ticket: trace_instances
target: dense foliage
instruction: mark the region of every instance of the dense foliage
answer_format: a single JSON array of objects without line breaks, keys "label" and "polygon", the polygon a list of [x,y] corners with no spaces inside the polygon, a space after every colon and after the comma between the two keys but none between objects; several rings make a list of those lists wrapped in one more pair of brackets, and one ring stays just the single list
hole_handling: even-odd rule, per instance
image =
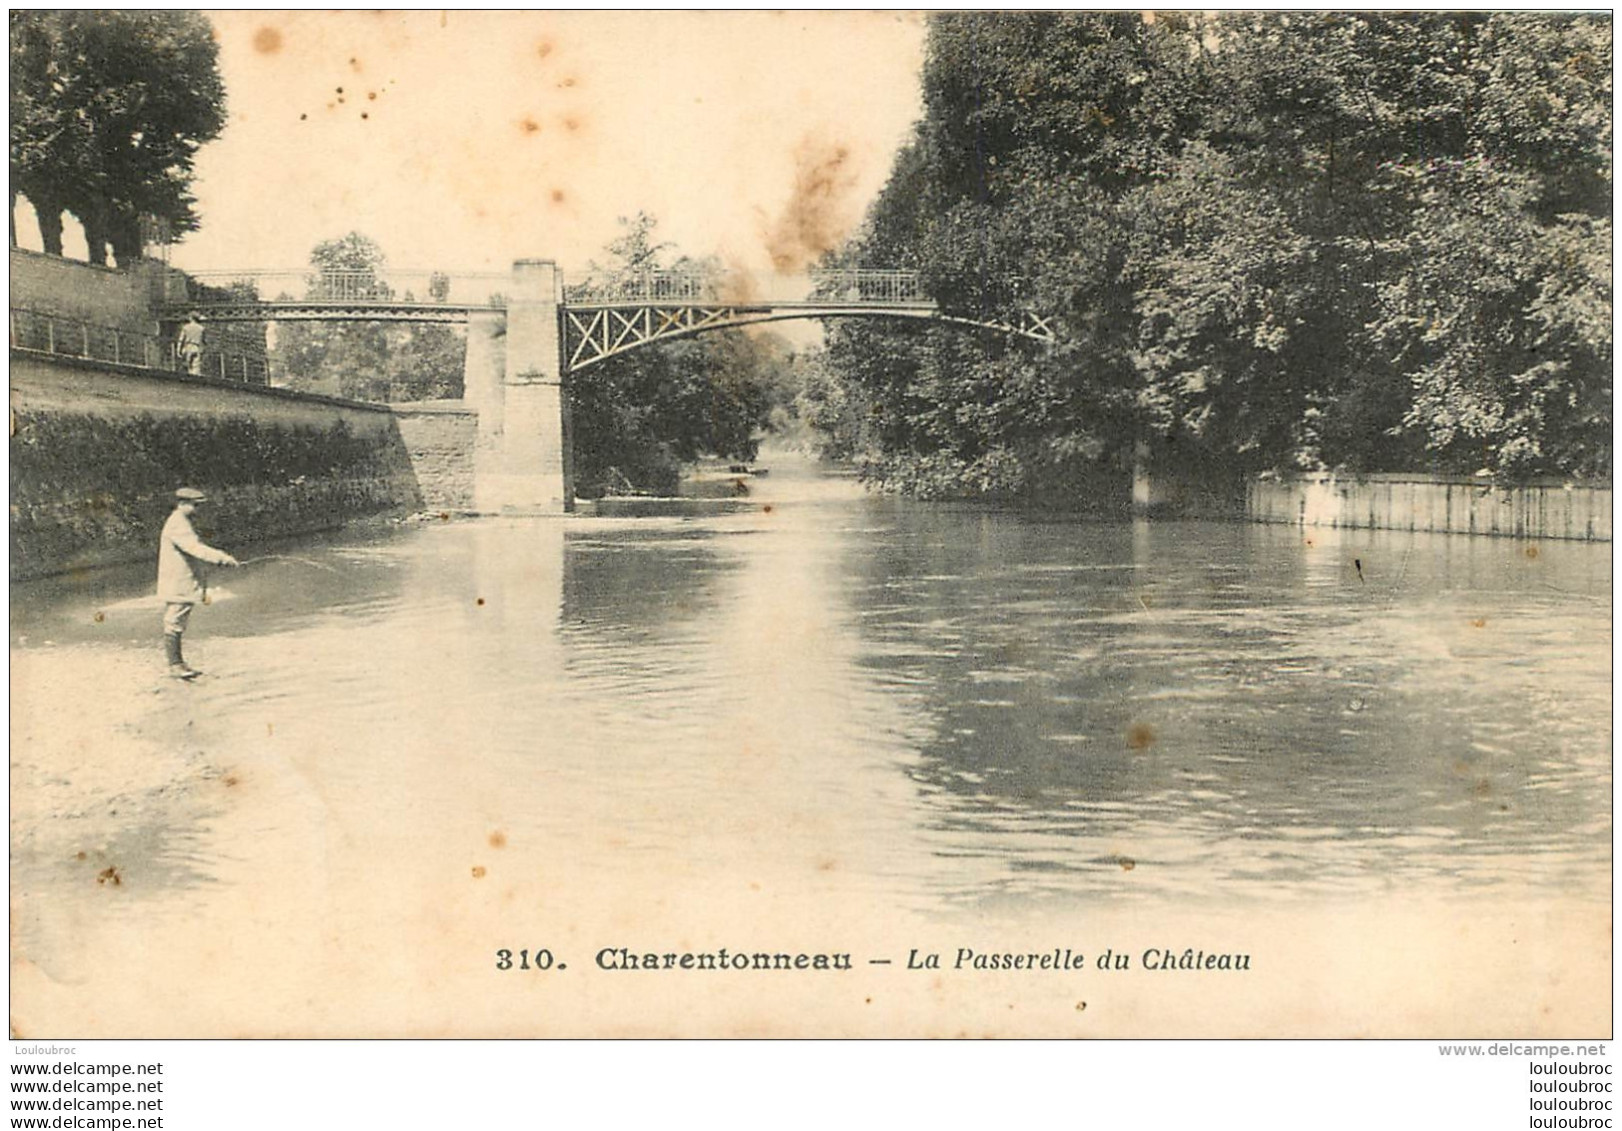
[{"label": "dense foliage", "polygon": [[[789,351],[779,338],[736,331],[715,331],[614,356],[571,377],[569,390],[576,491],[583,497],[630,492],[672,493],[683,464],[707,455],[752,460],[758,449],[756,433],[769,422],[775,373],[788,363]],[[608,262],[592,265],[583,295],[609,294],[644,271],[667,269],[703,275],[716,272],[715,264],[669,255],[669,247],[654,241],[655,220],[643,214],[622,221],[622,234],[607,246]]]},{"label": "dense foliage", "polygon": [[71,212],[84,226],[91,263],[105,263],[109,245],[120,266],[142,254],[142,216],[157,219],[171,235],[196,229],[198,221],[190,188],[194,155],[200,146],[218,135],[225,121],[223,85],[217,67],[217,46],[208,20],[195,12],[108,10],[14,11],[10,12],[10,174],[13,211],[18,193],[28,198],[38,217],[45,252],[62,254],[62,212]]},{"label": "dense foliage", "polygon": [[[272,369],[277,382],[293,388],[365,401],[392,403],[460,397],[462,390],[465,338],[448,325],[374,322],[288,322],[277,327]],[[379,244],[359,232],[352,232],[341,238],[324,241],[312,249],[305,297],[320,297],[332,272],[344,273],[347,285],[378,300],[395,297],[384,276],[387,258]],[[402,294],[399,298],[408,302],[416,296]],[[369,286],[358,280],[371,279]]]},{"label": "dense foliage", "polygon": [[15,408],[10,443],[12,576],[30,576],[79,561],[99,562],[118,547],[155,545],[158,530],[172,506],[175,487],[187,484],[208,488],[223,503],[206,517],[215,535],[228,545],[336,525],[353,518],[420,505],[407,457],[385,431],[358,432],[341,421],[325,426],[280,423],[237,416],[65,411]]},{"label": "dense foliage", "polygon": [[846,322],[831,331],[827,367],[806,389],[806,414],[828,430],[833,447],[865,458],[871,476],[916,492],[1027,493],[1084,465],[1124,464],[1141,443],[1236,470],[1293,467],[1606,476],[1610,468],[1611,45],[1608,17],[1551,15],[1235,13],[1199,16],[1040,12],[933,16],[924,79],[925,115],[846,258],[863,266],[916,268],[945,308],[996,316],[1022,303],[1058,316],[1061,340],[1051,349],[993,335]]}]

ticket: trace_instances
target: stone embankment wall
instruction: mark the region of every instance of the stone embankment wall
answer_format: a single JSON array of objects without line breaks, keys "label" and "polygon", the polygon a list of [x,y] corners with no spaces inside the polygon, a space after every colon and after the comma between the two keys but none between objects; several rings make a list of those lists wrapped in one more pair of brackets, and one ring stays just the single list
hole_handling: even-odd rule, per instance
[{"label": "stone embankment wall", "polygon": [[1247,514],[1254,521],[1303,525],[1497,535],[1528,539],[1612,540],[1612,487],[1550,480],[1515,486],[1485,484],[1477,480],[1423,475],[1377,474],[1358,478],[1306,475],[1254,480],[1247,487]]},{"label": "stone embankment wall", "polygon": [[213,496],[205,536],[230,549],[258,540],[338,527],[359,518],[421,510],[424,499],[395,415],[386,408],[260,387],[13,351],[10,358],[11,576],[13,580],[149,558],[177,486],[196,486]]},{"label": "stone embankment wall", "polygon": [[142,263],[129,270],[106,268],[12,247],[9,259],[10,308],[54,315],[94,325],[156,336],[160,327],[153,312],[162,301],[170,269],[159,263]]},{"label": "stone embankment wall", "polygon": [[[140,261],[126,268],[107,268],[12,247],[9,262],[9,279],[12,345],[45,352],[178,370],[172,347],[177,325],[159,323],[166,303],[183,303],[202,288],[182,272],[155,261]],[[202,372],[209,376],[261,385],[269,383],[265,325],[222,322],[204,325]]]},{"label": "stone embankment wall", "polygon": [[396,404],[391,406],[397,420],[399,432],[414,469],[424,508],[429,511],[470,512],[475,506],[474,457],[478,432],[479,413],[462,401],[447,400]]}]

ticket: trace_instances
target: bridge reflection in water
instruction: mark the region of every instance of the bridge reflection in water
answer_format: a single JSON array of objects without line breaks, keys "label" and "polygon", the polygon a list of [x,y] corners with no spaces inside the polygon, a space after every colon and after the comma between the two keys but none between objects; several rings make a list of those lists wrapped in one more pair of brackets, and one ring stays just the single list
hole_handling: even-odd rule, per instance
[{"label": "bridge reflection in water", "polygon": [[[766,852],[791,872],[831,853],[846,862],[841,880],[923,908],[1030,901],[1294,899],[1387,892],[1463,896],[1524,884],[1595,893],[1608,865],[1608,564],[1605,547],[1551,543],[1534,562],[1500,540],[1382,532],[1312,532],[1245,524],[1072,522],[865,497],[841,480],[795,477],[787,467],[761,484],[774,509],[700,519],[487,521],[340,538],[300,548],[338,572],[274,563],[229,579],[239,597],[209,609],[196,649],[223,677],[199,687],[198,739],[256,761],[293,742],[342,819],[438,842],[480,811],[589,872],[611,873],[624,852],[729,860]],[[13,606],[13,632],[96,664],[127,649],[147,660],[149,624],[110,640],[66,580],[29,589]],[[133,695],[137,732],[170,725]],[[225,839],[210,870],[235,872]],[[279,719],[274,737],[252,731],[266,711]]]},{"label": "bridge reflection in water", "polygon": [[[1385,532],[1317,531],[1240,524],[1085,522],[869,497],[847,479],[807,474],[776,457],[753,510],[700,519],[491,519],[336,534],[224,579],[236,595],[198,612],[191,651],[211,676],[187,688],[163,679],[152,611],[120,603],[151,588],[148,571],[13,586],[13,925],[24,980],[13,1001],[26,1019],[46,1001],[93,1031],[109,1003],[155,994],[179,1004],[162,1014],[187,1033],[411,1031],[427,1000],[450,1016],[489,982],[479,959],[507,931],[583,965],[597,945],[691,939],[695,945],[853,939],[864,924],[892,949],[933,937],[968,946],[999,923],[1036,949],[1049,922],[1081,923],[1064,944],[1170,946],[1157,928],[1180,915],[1248,925],[1234,937],[1281,964],[1296,952],[1272,932],[1321,931],[1334,915],[1364,933],[1355,954],[1384,945],[1391,916],[1424,907],[1424,929],[1474,941],[1495,922],[1528,946],[1533,896],[1609,920],[1609,560],[1606,546],[1550,542],[1535,561],[1505,540]],[[518,997],[490,1032],[536,1025],[533,999]],[[252,995],[237,993],[244,960],[255,964]],[[94,876],[115,865],[122,885],[111,893]]]}]

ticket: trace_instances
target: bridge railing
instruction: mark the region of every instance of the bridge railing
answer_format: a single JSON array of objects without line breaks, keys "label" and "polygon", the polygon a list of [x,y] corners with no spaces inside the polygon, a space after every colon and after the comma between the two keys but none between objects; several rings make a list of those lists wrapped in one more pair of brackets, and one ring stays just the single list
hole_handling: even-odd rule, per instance
[{"label": "bridge railing", "polygon": [[454,272],[413,269],[355,270],[325,270],[306,268],[190,272],[193,281],[184,304],[206,309],[209,305],[236,305],[246,302],[290,302],[347,305],[384,304],[410,304],[497,308],[506,304],[502,294],[511,274],[498,272]]},{"label": "bridge railing", "polygon": [[[172,372],[186,372],[173,340],[154,335],[21,308],[10,309],[10,348],[30,352]],[[199,359],[198,374],[226,380],[254,384],[268,384],[268,360],[262,355],[205,348]]]},{"label": "bridge railing", "polygon": [[662,302],[716,301],[723,292],[726,276],[713,272],[669,270],[648,270],[609,277],[595,277],[564,285],[564,299],[566,303],[585,304],[596,302],[634,302],[639,301]]},{"label": "bridge railing", "polygon": [[926,305],[931,301],[922,289],[917,271],[867,269],[811,271],[803,275],[757,278],[741,272],[652,270],[567,284],[563,290],[566,304],[661,302],[715,302],[737,304],[792,302],[826,302],[841,305]]},{"label": "bridge railing", "polygon": [[843,269],[839,270],[815,270],[809,273],[812,284],[812,299],[851,304],[927,304],[930,300],[922,289],[918,272],[902,270]]}]

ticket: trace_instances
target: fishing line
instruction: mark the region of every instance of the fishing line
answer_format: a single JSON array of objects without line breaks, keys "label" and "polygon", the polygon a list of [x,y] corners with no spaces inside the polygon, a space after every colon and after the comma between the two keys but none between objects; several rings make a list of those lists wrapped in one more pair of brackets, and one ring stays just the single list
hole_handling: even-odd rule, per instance
[{"label": "fishing line", "polygon": [[242,565],[250,565],[273,560],[287,561],[336,573],[341,572],[331,565],[310,559],[293,555],[281,554],[268,554],[242,561]]}]

